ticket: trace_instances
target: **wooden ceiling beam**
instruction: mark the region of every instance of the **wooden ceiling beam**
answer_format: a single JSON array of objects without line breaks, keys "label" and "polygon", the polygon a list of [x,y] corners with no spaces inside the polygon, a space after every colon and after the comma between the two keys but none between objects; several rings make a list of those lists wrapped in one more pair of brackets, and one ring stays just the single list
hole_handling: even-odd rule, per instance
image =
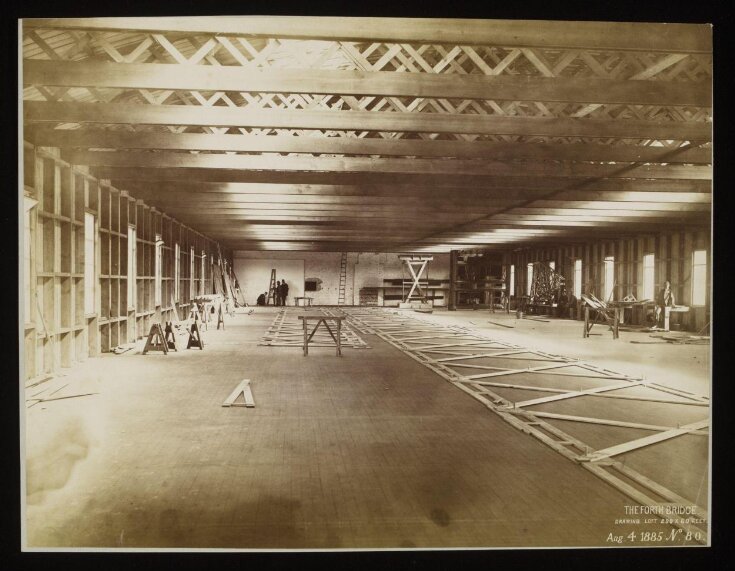
[{"label": "wooden ceiling beam", "polygon": [[650,217],[665,218],[677,218],[688,217],[701,218],[708,215],[708,210],[691,211],[687,210],[668,211],[660,210],[628,209],[617,210],[599,209],[592,207],[568,208],[561,207],[557,208],[541,207],[530,206],[514,208],[506,214],[511,217],[527,215],[536,215],[544,217],[572,217],[572,219],[579,217],[604,217],[613,216],[620,219],[633,218],[646,218]]},{"label": "wooden ceiling beam", "polygon": [[[161,169],[115,169],[114,172],[122,172],[127,175],[140,174],[134,178],[114,178],[113,184],[116,188],[128,190],[154,188],[163,193],[177,191],[204,193],[214,192],[275,195],[288,194],[325,196],[330,195],[382,196],[427,195],[451,196],[460,194],[492,197],[496,194],[527,192],[537,196],[540,191],[560,190],[560,194],[575,196],[598,193],[607,197],[610,192],[620,196],[643,192],[649,195],[660,195],[674,200],[674,195],[685,193],[689,195],[701,195],[706,200],[711,200],[711,183],[707,181],[688,181],[605,179],[591,183],[583,190],[565,191],[561,185],[562,181],[552,177],[502,177],[488,178],[486,184],[469,186],[456,184],[452,180],[438,179],[431,185],[417,183],[378,185],[285,184],[271,183],[217,182],[194,178],[175,180],[165,180],[171,169],[165,170],[164,177],[159,176]],[[110,174],[109,169],[97,168],[105,174]]]},{"label": "wooden ceiling beam", "polygon": [[[177,209],[170,209],[167,213],[177,218],[185,216],[191,220],[211,220],[214,216],[225,223],[241,221],[258,220],[304,221],[308,222],[323,221],[332,221],[339,222],[359,220],[372,220],[376,224],[381,224],[387,221],[406,221],[411,220],[406,213],[387,212],[383,213],[363,213],[359,211],[326,213],[322,211],[307,211],[299,209],[288,211],[265,210],[237,211],[226,210],[220,211],[212,209],[198,209],[194,208],[185,210]],[[453,224],[462,224],[470,222],[474,216],[455,214],[440,215],[433,221],[435,227],[437,223]]]},{"label": "wooden ceiling beam", "polygon": [[[347,208],[384,207],[404,208],[408,206],[417,207],[451,209],[480,209],[484,206],[491,205],[495,207],[516,205],[524,198],[513,197],[495,198],[479,201],[471,197],[433,197],[429,198],[417,197],[358,197],[352,196],[346,197],[282,196],[223,195],[180,193],[173,193],[162,196],[157,191],[142,192],[137,190],[136,198],[155,201],[157,204],[177,206],[187,202],[197,206],[216,207],[238,207],[238,205],[251,207],[266,206],[276,204],[286,207],[322,207],[326,209],[336,206]],[[655,209],[661,209],[668,205],[654,204]],[[697,205],[706,210],[707,205]]]},{"label": "wooden ceiling beam", "polygon": [[683,216],[668,214],[662,217],[652,216],[623,218],[619,216],[565,215],[519,214],[509,214],[504,216],[497,215],[486,221],[481,222],[472,222],[473,230],[478,223],[478,231],[485,225],[492,225],[496,223],[509,224],[516,226],[533,225],[539,224],[552,226],[557,225],[565,226],[590,225],[609,223],[613,225],[636,224],[644,225],[653,224],[667,224],[673,226],[680,223],[705,224],[709,221],[709,217],[692,218],[688,219]]},{"label": "wooden ceiling beam", "polygon": [[402,139],[325,137],[196,134],[192,133],[125,132],[96,129],[57,129],[36,125],[26,129],[26,137],[35,145],[68,148],[152,149],[161,150],[203,150],[216,151],[329,154],[406,156],[509,159],[638,162],[654,163],[663,161],[670,163],[708,164],[712,163],[712,151],[707,148],[690,148],[674,154],[670,148],[633,145],[524,143],[506,143],[487,141],[410,140]]},{"label": "wooden ceiling beam", "polygon": [[618,164],[562,163],[538,161],[511,162],[463,159],[446,160],[346,157],[341,158],[178,153],[174,152],[92,151],[70,151],[65,157],[73,164],[91,166],[174,168],[231,169],[245,171],[315,172],[360,173],[388,176],[396,174],[423,174],[463,176],[514,176],[521,172],[528,175],[541,176],[601,178],[692,179],[707,180],[712,178],[712,168],[708,165],[650,165]]},{"label": "wooden ceiling beam", "polygon": [[249,67],[182,64],[82,62],[23,60],[23,81],[25,85],[134,89],[148,89],[275,93],[333,94],[367,96],[423,97],[432,98],[591,103],[612,104],[710,107],[712,103],[711,82],[684,82],[563,77],[559,78],[522,75],[497,75],[421,73],[402,73],[383,71],[261,69]]},{"label": "wooden ceiling beam", "polygon": [[[421,229],[415,230],[412,224],[411,230],[407,230],[405,224],[401,226],[396,223],[385,223],[377,230],[374,225],[354,223],[342,223],[337,225],[319,226],[309,224],[293,226],[288,223],[283,223],[276,225],[263,225],[253,222],[225,226],[221,223],[200,221],[197,226],[198,230],[206,233],[211,236],[215,235],[230,236],[255,234],[262,235],[285,235],[289,234],[300,235],[336,235],[347,232],[353,232],[357,235],[375,236],[377,231],[395,236],[416,234]],[[469,235],[485,234],[503,236],[561,235],[570,232],[592,232],[584,228],[536,227],[516,227],[508,225],[500,225],[477,231],[466,231],[462,232],[454,231],[450,228],[441,232],[441,237],[465,237]],[[599,230],[603,234],[616,235],[617,230],[608,225]]]},{"label": "wooden ceiling beam", "polygon": [[324,211],[326,210],[310,210],[299,208],[289,209],[225,209],[208,207],[204,210],[196,207],[186,208],[177,208],[167,207],[166,213],[174,217],[179,218],[186,215],[189,219],[198,218],[200,211],[203,216],[215,217],[224,221],[246,219],[251,216],[273,218],[296,217],[303,220],[318,220],[322,219],[333,220],[365,219],[384,220],[400,220],[401,218],[407,222],[424,217],[433,217],[435,221],[447,224],[460,224],[470,222],[479,215],[488,216],[493,213],[491,209],[476,212],[466,211],[444,212],[440,209],[418,211],[414,214],[402,214],[399,210],[387,208],[382,210],[351,209]]},{"label": "wooden ceiling beam", "polygon": [[485,134],[565,137],[618,138],[676,140],[706,142],[712,139],[712,124],[705,122],[692,122],[571,118],[525,117],[492,115],[396,112],[308,110],[269,110],[215,106],[161,105],[117,103],[96,103],[23,101],[25,123],[40,122],[171,125],[364,131]]},{"label": "wooden ceiling beam", "polygon": [[[128,188],[136,198],[155,200],[159,204],[179,204],[184,201],[191,201],[197,204],[236,203],[256,204],[261,203],[304,204],[349,204],[358,206],[364,204],[399,205],[425,204],[430,205],[459,204],[479,204],[492,199],[494,205],[532,199],[542,194],[537,191],[510,191],[503,189],[478,193],[446,193],[440,192],[419,194],[395,192],[378,195],[366,194],[362,195],[356,194],[343,195],[331,194],[317,195],[249,193],[241,194],[221,192],[203,192],[179,190],[162,191],[154,188]],[[588,203],[594,203],[596,208],[635,208],[642,206],[653,209],[675,210],[683,206],[692,206],[696,209],[707,210],[711,208],[711,195],[702,193],[629,193],[577,191],[573,193],[561,193],[554,196],[555,201],[537,200],[534,205],[557,207],[562,204],[575,208]]]},{"label": "wooden ceiling beam", "polygon": [[[100,179],[114,179],[117,187],[124,190],[126,182],[133,180],[149,183],[159,181],[190,183],[196,182],[211,183],[260,183],[265,188],[273,184],[319,186],[351,186],[357,188],[423,186],[429,191],[453,189],[465,189],[500,188],[530,190],[566,191],[570,184],[579,180],[566,177],[535,177],[529,176],[485,177],[454,175],[315,172],[244,171],[229,169],[216,169],[121,167],[91,167],[92,174]],[[585,189],[605,191],[609,190],[622,191],[711,192],[712,181],[706,180],[650,179],[620,179],[585,180]],[[519,168],[518,175],[524,171]]]},{"label": "wooden ceiling beam", "polygon": [[153,18],[31,18],[22,20],[24,29],[51,28],[105,31],[127,31],[147,33],[169,32],[274,38],[305,39],[340,41],[401,42],[444,44],[532,47],[687,53],[710,53],[712,49],[712,31],[710,25],[630,23],[570,21],[399,18],[367,18],[280,16],[238,16],[204,17],[169,16]]}]

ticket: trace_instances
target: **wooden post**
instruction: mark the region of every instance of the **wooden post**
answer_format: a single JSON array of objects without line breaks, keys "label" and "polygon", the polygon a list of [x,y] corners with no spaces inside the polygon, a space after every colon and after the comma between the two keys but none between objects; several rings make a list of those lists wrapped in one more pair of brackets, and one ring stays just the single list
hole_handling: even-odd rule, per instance
[{"label": "wooden post", "polygon": [[308,335],[307,320],[305,317],[303,320],[304,346],[303,348],[304,354],[304,356],[308,356]]},{"label": "wooden post", "polygon": [[623,310],[622,306],[621,308],[615,308],[614,313],[613,339],[619,339],[619,330],[620,314]]},{"label": "wooden post", "polygon": [[450,250],[450,284],[448,306],[448,310],[452,311],[456,311],[456,290],[457,268],[457,264],[458,252],[455,250]]},{"label": "wooden post", "polygon": [[341,319],[337,319],[337,337],[336,341],[337,349],[337,356],[341,356]]},{"label": "wooden post", "polygon": [[588,338],[589,336],[589,306],[585,304],[584,309],[584,329],[583,338]]}]

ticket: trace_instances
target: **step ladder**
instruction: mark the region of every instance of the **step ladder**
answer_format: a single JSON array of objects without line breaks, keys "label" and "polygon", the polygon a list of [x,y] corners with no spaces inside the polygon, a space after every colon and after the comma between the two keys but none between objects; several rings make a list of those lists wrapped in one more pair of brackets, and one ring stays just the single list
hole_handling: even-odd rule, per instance
[{"label": "step ladder", "polygon": [[266,301],[266,305],[276,305],[276,269],[272,269],[271,271],[270,284],[268,294]]},{"label": "step ladder", "polygon": [[343,252],[341,256],[340,273],[339,289],[338,298],[338,305],[343,305],[345,304],[347,264],[347,253]]}]

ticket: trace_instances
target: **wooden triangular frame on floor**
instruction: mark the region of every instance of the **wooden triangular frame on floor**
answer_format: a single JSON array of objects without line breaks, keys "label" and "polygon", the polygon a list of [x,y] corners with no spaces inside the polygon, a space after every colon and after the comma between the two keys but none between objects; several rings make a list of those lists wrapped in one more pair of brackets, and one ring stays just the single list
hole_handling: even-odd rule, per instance
[{"label": "wooden triangular frame on floor", "polygon": [[[222,404],[223,407],[228,407],[232,406],[237,407],[244,407],[253,408],[255,405],[250,386],[250,379],[245,379],[238,385]],[[244,404],[237,403],[235,402],[242,393],[243,396]]]}]

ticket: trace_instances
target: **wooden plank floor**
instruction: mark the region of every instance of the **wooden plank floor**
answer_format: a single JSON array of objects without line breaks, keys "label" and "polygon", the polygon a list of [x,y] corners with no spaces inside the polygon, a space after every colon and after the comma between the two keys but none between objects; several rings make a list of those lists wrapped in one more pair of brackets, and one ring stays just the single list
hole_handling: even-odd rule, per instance
[{"label": "wooden plank floor", "polygon": [[[27,410],[27,544],[32,547],[369,548],[391,547],[570,546],[605,545],[608,533],[625,534],[633,528],[614,523],[631,501],[599,479],[493,415],[484,406],[373,335],[367,336],[371,351],[346,348],[339,359],[330,348],[316,348],[305,358],[299,349],[256,346],[275,315],[268,310],[227,319],[226,331],[204,331],[205,349],[156,354],[105,355],[68,370],[68,379],[97,381],[100,394],[40,404]],[[249,378],[256,408],[222,408],[221,404],[243,378]],[[649,530],[669,532],[671,527],[652,524]]]}]

